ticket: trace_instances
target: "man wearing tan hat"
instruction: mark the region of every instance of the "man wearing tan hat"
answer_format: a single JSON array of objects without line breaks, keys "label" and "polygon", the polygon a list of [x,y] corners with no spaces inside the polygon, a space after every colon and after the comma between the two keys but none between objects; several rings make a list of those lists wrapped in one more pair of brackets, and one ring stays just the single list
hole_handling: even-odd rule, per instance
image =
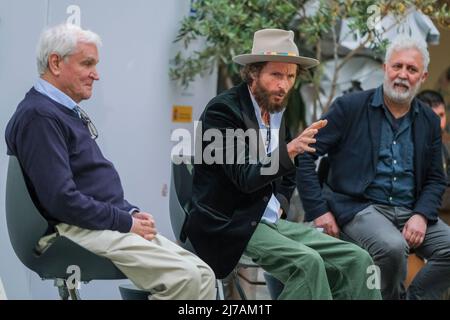
[{"label": "man wearing tan hat", "polygon": [[[315,122],[292,141],[289,136],[283,115],[289,95],[300,70],[316,66],[319,62],[314,59],[299,56],[293,32],[274,29],[265,29],[255,32],[252,53],[236,56],[233,61],[244,66],[242,72],[243,83],[217,96],[208,103],[200,119],[202,131],[202,161],[195,160],[192,207],[184,229],[199,256],[213,268],[218,278],[223,278],[232,272],[243,252],[285,285],[278,299],[380,299],[379,290],[368,281],[370,267],[373,263],[369,255],[357,246],[336,239],[303,224],[289,222],[283,219],[288,211],[290,197],[295,186],[296,156],[303,153],[316,151],[308,145],[315,143],[314,135],[328,123],[323,121]],[[215,158],[213,162],[205,158],[208,154]],[[214,148],[210,142],[215,137]]]}]

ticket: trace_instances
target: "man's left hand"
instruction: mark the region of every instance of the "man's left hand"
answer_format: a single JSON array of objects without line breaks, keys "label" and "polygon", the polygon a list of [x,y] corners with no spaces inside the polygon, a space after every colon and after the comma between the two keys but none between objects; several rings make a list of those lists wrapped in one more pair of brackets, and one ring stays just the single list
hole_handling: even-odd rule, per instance
[{"label": "man's left hand", "polygon": [[407,221],[403,229],[402,233],[410,248],[415,248],[421,245],[425,237],[427,226],[427,221],[425,217],[419,214],[415,214]]}]

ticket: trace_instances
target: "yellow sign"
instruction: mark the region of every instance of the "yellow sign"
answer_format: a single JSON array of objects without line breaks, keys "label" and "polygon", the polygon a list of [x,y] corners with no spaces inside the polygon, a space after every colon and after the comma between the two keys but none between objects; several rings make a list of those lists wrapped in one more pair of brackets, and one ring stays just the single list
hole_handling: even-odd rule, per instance
[{"label": "yellow sign", "polygon": [[179,106],[175,105],[173,106],[172,117],[172,122],[179,123],[188,123],[192,122],[192,116],[193,110],[192,106]]}]

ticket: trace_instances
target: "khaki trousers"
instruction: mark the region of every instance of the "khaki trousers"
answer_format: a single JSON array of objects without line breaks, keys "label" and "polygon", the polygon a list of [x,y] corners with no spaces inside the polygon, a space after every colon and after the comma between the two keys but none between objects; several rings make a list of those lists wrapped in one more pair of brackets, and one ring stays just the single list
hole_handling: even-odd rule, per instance
[{"label": "khaki trousers", "polygon": [[160,300],[181,299],[193,300],[198,299],[215,299],[216,294],[214,273],[208,265],[195,255],[160,235],[151,241],[149,241],[134,233],[123,233],[107,230],[89,230],[61,223],[56,226],[57,233],[41,238],[37,247],[41,252],[50,245],[58,235],[66,237],[88,250],[98,255],[109,259],[139,288],[151,293],[150,299]]}]

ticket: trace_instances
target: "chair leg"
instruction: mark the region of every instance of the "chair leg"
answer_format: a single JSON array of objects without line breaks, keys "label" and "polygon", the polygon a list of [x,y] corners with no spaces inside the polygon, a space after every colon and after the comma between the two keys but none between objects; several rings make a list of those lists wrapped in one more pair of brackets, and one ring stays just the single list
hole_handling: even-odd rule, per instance
[{"label": "chair leg", "polygon": [[217,293],[217,300],[225,300],[224,293],[223,283],[221,279],[217,279],[216,281]]},{"label": "chair leg", "polygon": [[234,268],[236,269],[233,272],[233,278],[236,288],[241,299],[242,300],[247,300],[247,297],[243,288],[239,280],[238,268]]},{"label": "chair leg", "polygon": [[78,288],[73,288],[69,289],[68,287],[65,279],[55,279],[54,284],[58,289],[59,295],[62,301],[63,300],[69,300],[69,298],[72,300],[81,300],[79,293],[80,292],[76,289]]},{"label": "chair leg", "polygon": [[62,301],[63,300],[68,300],[70,295],[68,289],[66,285],[65,279],[55,279],[54,281],[54,285],[57,287],[59,295]]},{"label": "chair leg", "polygon": [[79,294],[79,291],[75,288],[73,289],[68,289],[69,295],[70,293],[71,300],[81,300],[81,298]]}]

